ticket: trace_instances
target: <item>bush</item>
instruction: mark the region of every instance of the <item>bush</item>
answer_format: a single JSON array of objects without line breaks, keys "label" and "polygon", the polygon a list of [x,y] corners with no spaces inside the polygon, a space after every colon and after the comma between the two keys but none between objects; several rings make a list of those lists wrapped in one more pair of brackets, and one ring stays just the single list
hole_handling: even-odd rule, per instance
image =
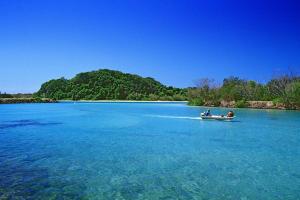
[{"label": "bush", "polygon": [[204,101],[202,98],[197,98],[189,100],[188,105],[195,106],[203,106],[205,102]]},{"label": "bush", "polygon": [[153,101],[157,101],[159,98],[159,96],[154,94],[150,94],[148,100]]},{"label": "bush", "polygon": [[186,97],[182,95],[178,94],[174,94],[176,95],[173,95],[173,99],[176,101],[182,101],[186,100]]},{"label": "bush", "polygon": [[39,103],[37,102],[42,102],[42,99],[40,97],[37,97],[33,98],[33,101]]},{"label": "bush", "polygon": [[0,92],[0,98],[13,98],[13,95],[9,94],[3,93]]},{"label": "bush", "polygon": [[276,105],[284,102],[283,101],[281,98],[276,98],[272,100],[273,104]]},{"label": "bush", "polygon": [[210,103],[214,106],[220,106],[221,102],[218,100],[214,100]]},{"label": "bush", "polygon": [[296,81],[298,82],[291,83],[287,88],[287,95],[292,105],[300,106],[300,81]]},{"label": "bush", "polygon": [[173,101],[173,97],[171,96],[163,96],[159,98],[159,100],[164,101]]},{"label": "bush", "polygon": [[243,100],[240,100],[236,102],[235,107],[240,108],[244,108],[248,106],[249,105],[247,101]]}]

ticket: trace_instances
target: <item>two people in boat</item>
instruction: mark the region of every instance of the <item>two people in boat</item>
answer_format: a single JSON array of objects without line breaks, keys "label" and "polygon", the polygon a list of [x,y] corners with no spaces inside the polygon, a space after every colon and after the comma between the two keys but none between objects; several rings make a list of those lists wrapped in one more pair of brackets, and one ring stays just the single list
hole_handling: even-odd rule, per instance
[{"label": "two people in boat", "polygon": [[[227,114],[227,117],[234,117],[234,112],[233,111],[229,111]],[[211,116],[211,113],[209,108],[205,113],[204,111],[204,116]],[[224,115],[221,115],[221,117],[224,117]]]}]

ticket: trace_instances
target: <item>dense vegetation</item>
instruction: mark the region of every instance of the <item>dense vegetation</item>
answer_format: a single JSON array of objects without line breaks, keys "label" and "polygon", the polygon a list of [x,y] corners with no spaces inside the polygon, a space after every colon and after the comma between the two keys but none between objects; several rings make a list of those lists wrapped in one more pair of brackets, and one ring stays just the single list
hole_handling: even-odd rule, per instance
[{"label": "dense vegetation", "polygon": [[241,79],[237,77],[224,78],[222,85],[216,85],[212,79],[200,79],[195,87],[184,89],[168,87],[149,77],[145,78],[135,75],[106,69],[78,74],[73,78],[68,80],[64,78],[50,80],[42,85],[39,91],[34,94],[12,94],[0,93],[0,98],[27,98],[32,97],[38,100],[43,98],[47,98],[55,100],[123,100],[188,100],[190,105],[220,106],[251,107],[250,103],[256,107],[260,107],[253,104],[259,101],[268,101],[277,106],[273,108],[282,107],[293,109],[300,109],[300,77],[291,74],[279,76],[270,80],[265,84],[258,83],[254,81]]},{"label": "dense vegetation", "polygon": [[13,95],[5,93],[1,93],[0,91],[0,98],[13,98]]},{"label": "dense vegetation", "polygon": [[187,90],[173,87],[168,87],[149,77],[145,78],[135,75],[107,69],[102,69],[102,70],[80,73],[70,80],[63,78],[51,80],[43,84],[38,92],[34,94],[35,97],[50,98],[60,100],[64,99],[79,100],[155,100],[186,100],[187,94]]},{"label": "dense vegetation", "polygon": [[58,102],[52,99],[46,98],[32,97],[32,94],[28,93],[21,93],[13,94],[5,93],[0,92],[0,104],[7,104],[24,103],[53,103]]},{"label": "dense vegetation", "polygon": [[234,101],[236,107],[247,107],[248,101],[272,101],[276,104],[281,104],[288,108],[300,108],[300,77],[293,75],[282,75],[269,81],[269,82],[265,84],[261,84],[254,81],[249,81],[241,79],[237,77],[231,77],[224,79],[222,86],[215,86],[213,80],[207,79],[201,79],[197,85],[197,87],[189,88],[188,92],[189,104],[192,105],[202,105],[219,106],[222,101],[231,102],[229,101]]},{"label": "dense vegetation", "polygon": [[9,94],[4,92],[3,94],[0,90],[0,98],[31,98],[32,96],[33,95],[28,93],[26,94],[21,93],[13,94]]},{"label": "dense vegetation", "polygon": [[24,103],[54,103],[58,101],[56,101],[51,99],[45,98],[32,98],[28,97],[24,98],[20,97],[18,98],[0,98],[0,104],[7,104]]}]

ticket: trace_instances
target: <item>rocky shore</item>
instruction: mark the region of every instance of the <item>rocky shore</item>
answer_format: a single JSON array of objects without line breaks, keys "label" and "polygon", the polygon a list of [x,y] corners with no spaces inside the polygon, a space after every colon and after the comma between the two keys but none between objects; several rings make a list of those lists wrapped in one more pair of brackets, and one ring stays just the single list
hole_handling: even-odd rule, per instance
[{"label": "rocky shore", "polygon": [[0,98],[0,104],[9,104],[26,103],[56,103],[57,101],[52,99],[46,98]]},{"label": "rocky shore", "polygon": [[[300,107],[287,108],[284,104],[280,103],[275,103],[271,101],[246,101],[244,107],[247,108],[264,109],[279,109],[284,110],[289,109],[300,110]],[[226,107],[231,108],[238,107],[237,104],[237,102],[233,101],[221,101],[220,103],[220,107]]]}]

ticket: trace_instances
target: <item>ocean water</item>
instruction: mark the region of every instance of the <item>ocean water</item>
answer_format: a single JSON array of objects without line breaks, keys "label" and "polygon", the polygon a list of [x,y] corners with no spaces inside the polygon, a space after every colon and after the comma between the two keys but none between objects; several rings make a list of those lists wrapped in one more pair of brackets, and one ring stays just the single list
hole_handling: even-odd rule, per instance
[{"label": "ocean water", "polygon": [[[190,107],[182,103],[59,103],[57,104],[24,104],[0,105],[0,199],[157,199],[220,199],[245,200],[249,199],[278,200],[300,199],[300,112],[294,111],[260,110],[250,109],[233,109],[237,117],[231,122],[199,120],[199,114],[206,108],[200,107]],[[226,113],[230,109],[212,108],[212,112],[218,114]]]}]

